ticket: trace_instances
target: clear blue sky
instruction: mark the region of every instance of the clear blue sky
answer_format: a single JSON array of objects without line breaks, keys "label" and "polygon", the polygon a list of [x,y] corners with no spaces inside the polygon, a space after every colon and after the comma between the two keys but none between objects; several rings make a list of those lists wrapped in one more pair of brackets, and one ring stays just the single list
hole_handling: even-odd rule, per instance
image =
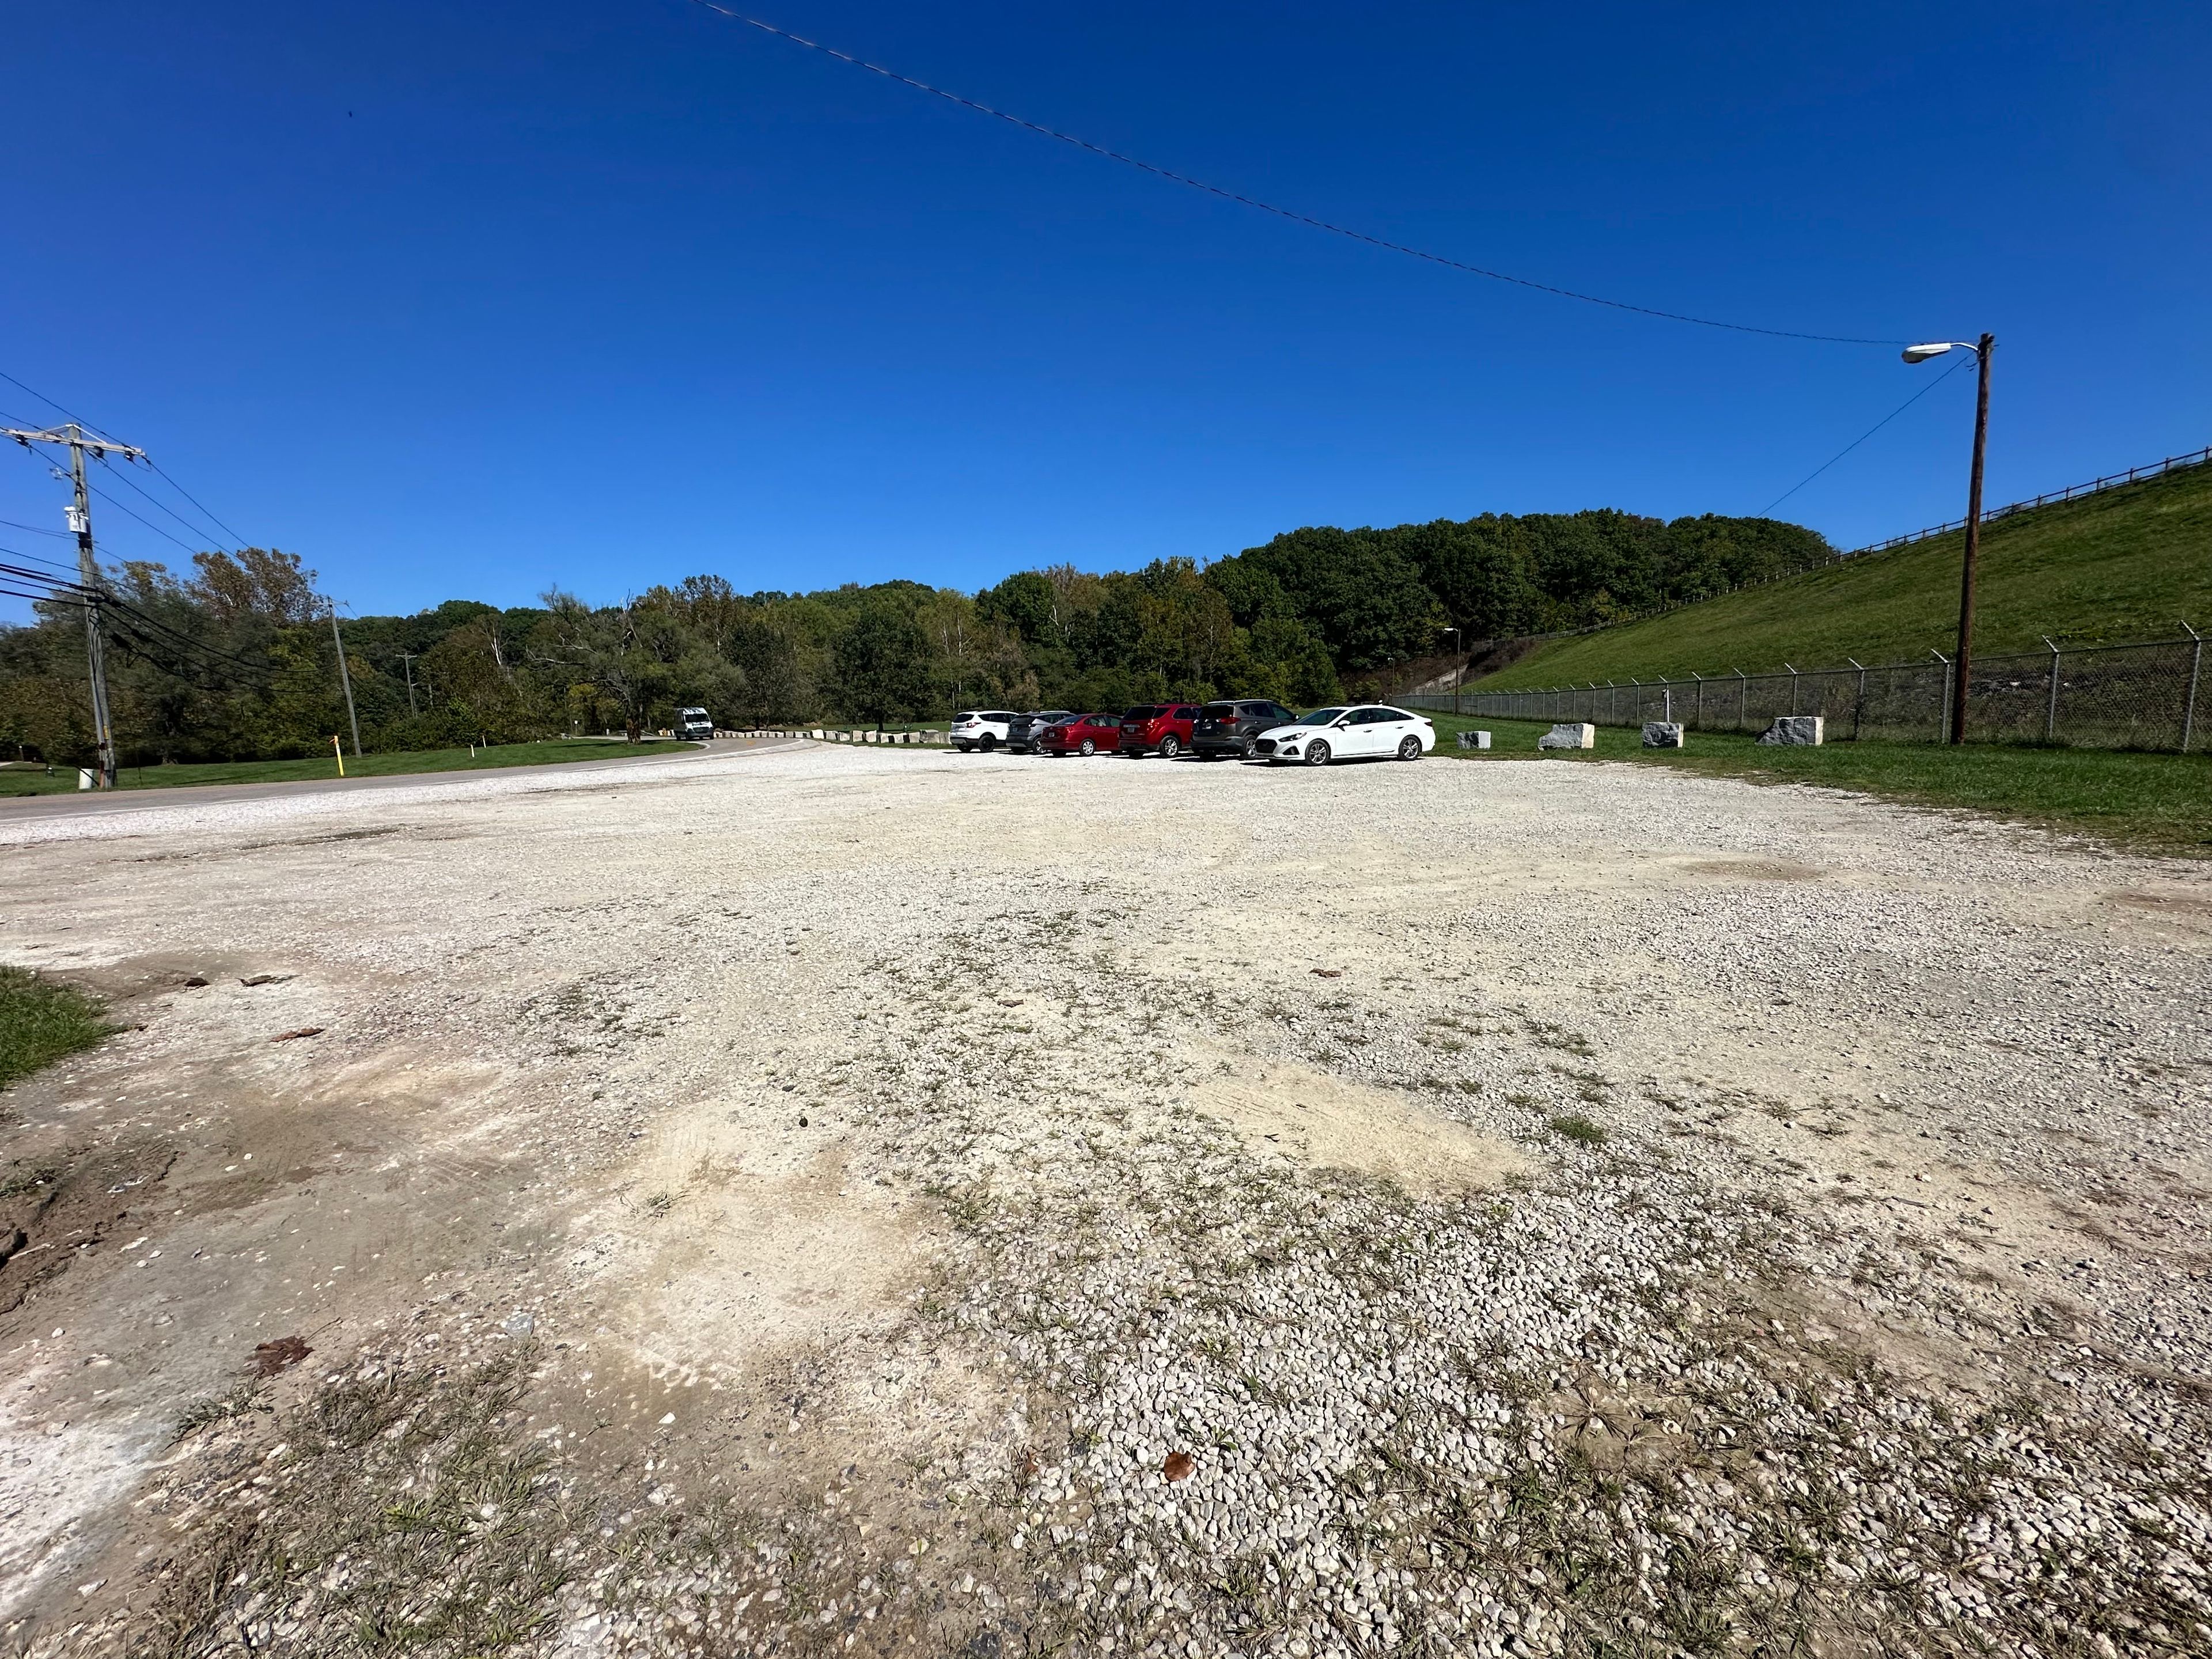
[{"label": "clear blue sky", "polygon": [[[1611,506],[1655,514],[1756,512],[1944,367],[1906,368],[1892,350],[1728,335],[1570,304],[1342,241],[1129,172],[777,41],[679,0],[204,0],[14,9],[1,72],[10,151],[0,183],[0,368],[144,447],[242,536],[300,553],[356,611],[413,610],[455,595],[517,605],[555,581],[597,599],[709,569],[750,590],[904,577],[971,588],[1043,562],[1122,568],[1167,555],[1218,557],[1291,527]],[[2212,10],[2200,4],[1584,5],[1139,3],[1101,9],[754,0],[763,16],[938,84],[1239,190],[1458,258],[1641,303],[1826,334],[2000,337],[1990,489],[2000,501],[2212,441]],[[1956,515],[1962,507],[1972,374],[1960,373],[1781,509],[1848,545]],[[60,527],[60,490],[21,454],[0,454],[0,518]],[[101,503],[94,517],[112,556],[186,556]],[[53,418],[4,384],[0,412]],[[0,529],[0,545],[50,552],[63,544]]]}]

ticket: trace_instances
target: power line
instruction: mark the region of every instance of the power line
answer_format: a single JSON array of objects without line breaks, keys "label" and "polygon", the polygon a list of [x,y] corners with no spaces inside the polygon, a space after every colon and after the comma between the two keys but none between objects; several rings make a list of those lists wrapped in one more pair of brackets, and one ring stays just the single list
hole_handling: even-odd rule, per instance
[{"label": "power line", "polygon": [[[246,541],[187,491],[149,456],[143,457],[149,468],[166,481],[197,509],[227,534],[234,545],[243,546]],[[97,434],[100,429],[58,403],[4,371],[0,371],[0,380],[3,380]]]},{"label": "power line", "polygon": [[[205,535],[204,526],[195,525],[140,486],[125,472],[118,470],[101,458],[100,464],[107,469],[112,477],[130,489],[195,535]],[[227,551],[230,550],[217,538],[216,545]]]},{"label": "power line", "polygon": [[101,429],[63,405],[4,371],[0,371],[0,380],[5,380],[40,401],[61,412],[64,416],[97,435],[101,435]]},{"label": "power line", "polygon": [[1763,517],[1836,464],[1917,401],[1933,390],[1971,358],[1962,356],[1948,368],[1923,386],[1911,397],[1853,441],[1768,505],[1760,514]]},{"label": "power line", "polygon": [[67,540],[72,538],[70,532],[28,525],[9,520],[0,520],[0,525],[9,528]]},{"label": "power line", "polygon": [[243,548],[246,540],[199,502],[150,457],[146,457],[146,464],[173,487],[211,522],[228,534],[234,545]]},{"label": "power line", "polygon": [[1910,343],[1902,340],[1842,337],[1763,327],[1673,312],[1604,297],[1470,264],[1346,227],[1194,178],[935,86],[795,33],[710,0],[693,0],[703,9],[978,113],[1186,187],[1338,236],[1482,277],[1588,304],[1696,325],[1774,337],[1854,345],[1894,346]]},{"label": "power line", "polygon": [[4,553],[15,557],[28,560],[36,564],[48,566],[56,569],[74,574],[74,568],[63,562],[18,550],[0,546],[0,553]]}]

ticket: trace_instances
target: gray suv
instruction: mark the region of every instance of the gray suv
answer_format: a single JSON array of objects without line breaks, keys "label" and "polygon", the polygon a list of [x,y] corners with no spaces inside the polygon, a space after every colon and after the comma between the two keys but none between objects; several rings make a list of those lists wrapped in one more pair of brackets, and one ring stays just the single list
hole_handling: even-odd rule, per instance
[{"label": "gray suv", "polygon": [[1295,721],[1297,714],[1269,700],[1234,700],[1204,704],[1193,725],[1191,748],[1202,759],[1216,759],[1228,754],[1248,759],[1255,757],[1257,738],[1261,732]]}]

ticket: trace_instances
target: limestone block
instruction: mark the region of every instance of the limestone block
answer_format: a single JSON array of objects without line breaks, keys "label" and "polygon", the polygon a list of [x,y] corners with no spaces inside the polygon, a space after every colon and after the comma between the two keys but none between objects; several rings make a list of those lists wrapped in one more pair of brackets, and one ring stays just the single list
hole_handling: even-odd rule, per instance
[{"label": "limestone block", "polygon": [[1556,724],[1538,742],[1539,750],[1563,749],[1590,750],[1595,748],[1595,725],[1589,723],[1567,722]]},{"label": "limestone block", "polygon": [[1685,727],[1680,723],[1662,721],[1646,722],[1642,727],[1642,742],[1644,747],[1659,749],[1680,749],[1685,747]]},{"label": "limestone block", "polygon": [[1778,716],[1767,730],[1755,740],[1761,744],[1801,745],[1823,745],[1825,720],[1821,715],[1802,715]]},{"label": "limestone block", "polygon": [[1483,730],[1462,731],[1457,734],[1458,746],[1463,750],[1489,750],[1492,746],[1492,732]]}]

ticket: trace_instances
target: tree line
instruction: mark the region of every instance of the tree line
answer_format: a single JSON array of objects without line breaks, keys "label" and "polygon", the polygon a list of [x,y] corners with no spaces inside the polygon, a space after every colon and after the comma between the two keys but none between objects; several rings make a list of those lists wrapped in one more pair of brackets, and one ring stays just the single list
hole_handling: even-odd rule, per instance
[{"label": "tree line", "polygon": [[[1302,528],[1204,567],[1179,557],[1101,575],[1066,565],[1018,572],[975,594],[903,580],[806,592],[739,592],[720,575],[697,575],[604,606],[551,589],[533,606],[505,609],[457,599],[413,615],[347,618],[339,625],[364,747],[385,751],[613,730],[635,738],[667,726],[678,707],[705,706],[723,726],[918,721],[969,707],[1111,709],[1150,701],[1249,695],[1304,707],[1382,690],[1394,665],[1442,653],[1452,628],[1463,643],[1590,627],[1703,598],[1834,556],[1816,532],[1778,520],[1705,516],[1667,521],[1603,509],[1570,514],[1498,515],[1377,529]],[[131,561],[106,570],[110,707],[125,763],[292,757],[325,751],[347,720],[328,606],[297,555],[250,548],[194,555],[191,574]],[[32,625],[0,627],[0,744],[21,757],[82,765],[93,751],[82,611],[61,601],[39,604]]]}]

